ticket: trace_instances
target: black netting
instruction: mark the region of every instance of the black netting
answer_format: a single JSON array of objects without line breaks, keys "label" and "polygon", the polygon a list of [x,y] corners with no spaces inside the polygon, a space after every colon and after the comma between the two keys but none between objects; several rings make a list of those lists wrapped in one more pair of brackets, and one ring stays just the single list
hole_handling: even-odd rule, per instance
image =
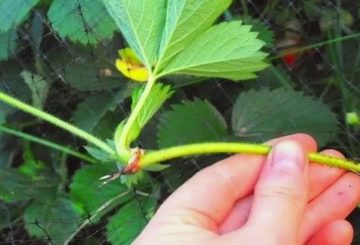
[{"label": "black netting", "polygon": [[[336,127],[332,128],[327,122],[316,121],[316,129],[301,120],[302,116],[310,117],[311,103],[298,106],[299,111],[281,111],[295,116],[296,120],[286,119],[284,127],[266,123],[286,115],[279,115],[279,108],[295,102],[292,97],[265,111],[259,110],[256,103],[248,104],[247,115],[258,113],[252,118],[254,125],[245,122],[235,135],[221,136],[223,140],[241,140],[253,142],[262,142],[273,137],[306,129],[311,133],[316,133],[322,148],[329,147],[343,151],[350,159],[360,160],[359,122],[351,123],[348,117],[360,114],[360,33],[360,3],[356,1],[336,0],[332,1],[312,0],[303,1],[275,0],[237,0],[220,18],[226,21],[242,19],[244,23],[252,25],[266,43],[264,50],[269,53],[270,67],[259,73],[256,79],[236,83],[223,79],[205,79],[188,76],[167,77],[164,82],[173,86],[177,91],[145,128],[137,145],[152,150],[158,147],[157,133],[159,120],[162,114],[170,109],[172,105],[187,100],[207,100],[222,114],[231,132],[231,113],[239,95],[254,90],[275,90],[279,88],[293,89],[319,101],[334,113]],[[193,174],[225,156],[211,156],[171,161],[171,167],[163,171],[133,177],[133,181],[139,180],[135,187],[127,188],[117,180],[101,187],[99,177],[116,172],[117,167],[113,164],[98,168],[66,151],[73,150],[81,154],[87,154],[84,148],[85,142],[67,132],[19,111],[0,102],[0,127],[0,146],[0,244],[62,244],[67,241],[71,244],[110,244],[134,233],[147,222],[158,206],[166,197]],[[118,50],[127,47],[126,42],[109,15],[101,0],[0,0],[0,90],[69,122],[102,139],[112,139],[116,126],[128,115],[131,104],[131,92],[135,83],[126,78],[116,69],[115,62],[118,57]],[[22,132],[62,146],[60,151],[33,142],[26,136],[17,137],[6,129]],[[360,225],[359,214],[356,210],[350,218],[355,230],[355,244],[359,243]],[[84,169],[89,169],[82,175],[77,174]]]}]

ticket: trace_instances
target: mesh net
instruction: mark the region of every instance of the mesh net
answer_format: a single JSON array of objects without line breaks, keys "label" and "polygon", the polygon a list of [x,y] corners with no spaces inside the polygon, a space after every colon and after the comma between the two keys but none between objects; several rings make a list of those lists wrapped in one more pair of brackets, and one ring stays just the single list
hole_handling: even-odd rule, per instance
[{"label": "mesh net", "polygon": [[[110,139],[118,123],[128,115],[130,107],[130,96],[133,84],[116,70],[115,61],[118,57],[118,50],[126,47],[126,42],[107,12],[101,0],[0,0],[0,90],[68,121],[102,139]],[[331,1],[313,0],[301,1],[279,0],[270,1],[256,0],[233,1],[232,7],[221,16],[223,20],[241,19],[247,24],[252,24],[267,44],[265,50],[270,53],[271,67],[259,73],[258,78],[244,83],[235,83],[221,79],[200,79],[186,76],[171,78],[165,81],[177,89],[175,95],[145,128],[137,145],[146,148],[157,148],[156,134],[159,116],[170,108],[171,104],[198,98],[208,100],[224,117],[230,125],[230,115],[240,93],[254,89],[293,88],[318,99],[336,113],[337,132],[326,129],[326,122],[320,122],[320,126],[315,129],[321,139],[321,146],[338,149],[354,160],[358,160],[360,155],[359,127],[346,122],[346,113],[359,113],[360,45],[359,27],[360,21],[360,3],[356,1]],[[199,157],[172,161],[171,167],[160,173],[152,173],[143,177],[147,182],[128,189],[116,181],[99,188],[98,178],[115,171],[114,166],[89,167],[87,163],[62,151],[58,151],[0,131],[0,244],[125,244],[130,242],[125,239],[144,226],[161,202],[180,185],[195,173],[224,156]],[[8,128],[15,129],[84,153],[84,142],[64,131],[0,103],[0,122]],[[236,136],[247,141],[261,142],[289,131],[275,132],[261,121],[276,119],[279,108],[293,102],[289,98],[273,108],[267,108],[266,115],[259,113],[252,120],[258,122],[256,130],[245,130]],[[355,244],[359,244],[360,221],[358,210],[349,217],[355,228]],[[294,112],[288,112],[298,119],[313,112],[310,104],[305,104]],[[291,125],[289,133],[306,126],[295,120],[284,122]],[[88,169],[84,175],[76,174],[79,169]],[[255,105],[248,104],[256,112],[259,108]]]}]

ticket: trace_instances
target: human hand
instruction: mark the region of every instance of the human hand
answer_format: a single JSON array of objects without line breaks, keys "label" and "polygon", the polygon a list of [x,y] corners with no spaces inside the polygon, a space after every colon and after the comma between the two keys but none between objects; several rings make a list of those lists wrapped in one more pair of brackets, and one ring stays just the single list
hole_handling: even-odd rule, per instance
[{"label": "human hand", "polygon": [[[268,157],[249,155],[236,155],[221,161],[199,172],[184,184],[167,199],[141,234],[133,244],[259,244],[281,245],[298,244],[314,244],[345,245],[351,243],[353,232],[351,225],[344,219],[356,206],[360,200],[360,178],[352,173],[346,173],[342,170],[308,163],[306,156],[307,152],[316,151],[316,144],[313,139],[306,135],[298,134],[273,140],[268,143],[275,146]],[[325,150],[324,154],[341,157],[341,153],[333,150]]]}]

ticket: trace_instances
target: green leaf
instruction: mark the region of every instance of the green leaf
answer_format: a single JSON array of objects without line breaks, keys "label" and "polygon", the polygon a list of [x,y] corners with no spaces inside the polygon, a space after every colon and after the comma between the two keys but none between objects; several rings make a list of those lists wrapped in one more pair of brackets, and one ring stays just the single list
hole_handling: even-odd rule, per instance
[{"label": "green leaf", "polygon": [[37,179],[41,179],[41,176],[39,176],[40,172],[44,169],[45,166],[44,163],[36,159],[28,142],[25,142],[24,150],[23,155],[24,162],[21,164],[19,168],[19,172],[35,180]]},{"label": "green leaf", "polygon": [[[164,64],[187,46],[200,34],[210,27],[219,16],[227,9],[231,2],[231,0],[214,0],[210,1],[206,0],[179,0],[177,1],[168,1],[167,6],[167,12],[165,25],[163,35],[161,41],[159,55],[160,58],[159,63]],[[159,64],[159,69],[163,68],[163,66]]]},{"label": "green leaf", "polygon": [[15,53],[17,45],[17,34],[15,30],[10,30],[8,31],[0,33],[0,61],[5,60],[7,60],[11,55]]},{"label": "green leaf", "polygon": [[29,14],[30,10],[40,1],[38,0],[23,0],[19,1],[9,0],[1,0],[0,3],[0,13],[2,13],[0,16],[0,33],[9,31],[10,29],[14,29],[19,25],[26,19]]},{"label": "green leaf", "polygon": [[46,198],[53,195],[55,187],[57,183],[56,179],[52,179],[50,182],[49,179],[43,179],[45,178],[34,180],[33,178],[23,175],[17,169],[12,169],[0,168],[0,199],[5,202],[12,202],[22,200],[27,200],[33,198]]},{"label": "green leaf", "polygon": [[163,148],[178,145],[211,141],[224,141],[228,136],[226,122],[220,113],[207,101],[194,100],[196,101],[186,101],[182,104],[172,106],[172,110],[165,112],[161,116],[158,128],[158,142],[159,148]]},{"label": "green leaf", "polygon": [[100,149],[88,146],[84,146],[84,147],[89,154],[96,159],[102,162],[108,162],[112,160],[109,154]]},{"label": "green leaf", "polygon": [[264,60],[266,54],[259,51],[265,44],[257,38],[257,33],[250,31],[251,26],[241,25],[241,21],[230,21],[232,22],[221,23],[210,28],[203,34],[196,39],[190,44],[180,53],[160,72],[159,76],[163,76],[169,74],[185,74],[199,76],[224,78],[234,80],[241,80],[250,79],[256,77],[254,73],[268,67]]},{"label": "green leaf", "polygon": [[[136,139],[139,135],[142,129],[153,116],[161,107],[168,98],[170,98],[173,93],[173,91],[169,85],[165,85],[160,83],[156,83],[152,88],[149,96],[148,96],[144,105],[141,109],[135,122],[130,130],[129,136],[127,140],[129,144]],[[134,109],[143,91],[143,87],[134,90],[132,98],[132,109]],[[119,142],[119,138],[120,138],[123,127],[123,123],[118,126],[118,127],[115,133],[115,142]]]},{"label": "green leaf", "polygon": [[[141,110],[137,119],[137,125],[141,130],[145,125],[161,107],[166,100],[170,98],[174,91],[173,91],[169,85],[165,85],[160,83],[156,83],[153,87],[150,94],[147,99],[144,106]],[[134,101],[133,105],[132,103],[132,108],[134,108],[137,101]]]},{"label": "green leaf", "polygon": [[165,16],[166,0],[157,0],[153,1],[145,0],[103,0],[108,11],[123,34],[130,46],[146,66],[150,69],[157,59],[157,54],[164,22]]},{"label": "green leaf", "polygon": [[[106,204],[109,200],[116,199],[113,205],[119,205],[124,202],[128,201],[131,196],[128,192],[128,188],[118,180],[113,181],[103,186],[102,185],[102,181],[98,179],[104,176],[115,173],[118,169],[112,164],[105,164],[99,165],[87,166],[77,171],[70,186],[70,194],[73,199],[74,200],[82,204],[84,208],[89,215],[95,215],[97,216],[90,221],[97,222],[101,217],[104,213],[102,209]],[[114,206],[106,207],[106,211],[110,211]]]},{"label": "green leaf", "polygon": [[115,110],[117,106],[123,102],[127,98],[131,95],[132,86],[128,85],[130,86],[126,86],[114,94],[109,92],[97,94],[87,97],[84,101],[80,103],[75,111],[73,116],[74,124],[78,127],[89,132],[92,132],[94,128],[98,125],[99,121],[105,116],[107,112]]},{"label": "green leaf", "polygon": [[28,71],[24,71],[19,75],[21,75],[24,80],[24,81],[28,86],[30,89],[32,93],[32,102],[33,106],[39,109],[43,109],[48,93],[50,86],[50,84],[42,77],[38,75],[32,73]]},{"label": "green leaf", "polygon": [[[115,69],[114,63],[109,62],[109,57],[113,50],[115,55],[116,49],[109,44],[106,49],[100,45],[95,48],[83,47],[75,46],[73,52],[69,52],[69,50],[64,48],[54,51],[49,54],[49,59],[53,70],[48,70],[48,76],[55,80],[61,78],[65,84],[66,83],[80,91],[108,91],[112,89],[123,87],[128,81]],[[56,76],[53,76],[55,72]]]},{"label": "green leaf", "polygon": [[248,136],[250,139],[262,142],[279,136],[297,133],[307,133],[313,136],[317,140],[319,145],[323,146],[329,142],[335,135],[337,130],[337,122],[335,114],[325,105],[320,100],[307,96],[305,96],[300,92],[279,88],[271,91],[267,89],[263,89],[258,91],[251,90],[240,94],[233,108],[232,121],[232,127],[235,134],[243,139]]},{"label": "green leaf", "polygon": [[109,223],[107,224],[106,229],[107,238],[109,242],[114,245],[124,245],[131,244],[136,237],[138,236],[155,212],[157,200],[153,198],[149,197],[138,197],[125,205],[113,216],[109,219]]},{"label": "green leaf", "polygon": [[116,26],[107,12],[102,0],[82,0],[72,1],[54,0],[49,10],[48,15],[52,28],[57,31],[62,38],[68,38],[74,42],[79,42],[82,44],[96,44],[103,40],[111,38],[116,28]]},{"label": "green leaf", "polygon": [[148,166],[141,168],[147,171],[154,172],[159,172],[164,170],[168,168],[169,166],[170,168],[170,165],[162,164],[153,164],[155,165]]},{"label": "green leaf", "polygon": [[24,217],[25,227],[29,234],[31,236],[43,239],[50,239],[52,244],[63,244],[73,232],[77,229],[81,214],[82,210],[78,207],[71,201],[67,199],[63,198],[58,198],[56,201],[48,203],[36,202],[31,203],[25,210]]},{"label": "green leaf", "polygon": [[30,29],[31,43],[33,49],[36,54],[39,55],[41,51],[40,48],[40,47],[44,33],[44,17],[42,13],[40,12],[35,12],[34,17],[33,17]]},{"label": "green leaf", "polygon": [[274,42],[274,34],[265,23],[258,19],[256,19],[250,16],[244,16],[242,19],[243,23],[246,25],[250,25],[252,26],[251,30],[259,33],[258,38],[264,42],[266,46],[273,46]]}]

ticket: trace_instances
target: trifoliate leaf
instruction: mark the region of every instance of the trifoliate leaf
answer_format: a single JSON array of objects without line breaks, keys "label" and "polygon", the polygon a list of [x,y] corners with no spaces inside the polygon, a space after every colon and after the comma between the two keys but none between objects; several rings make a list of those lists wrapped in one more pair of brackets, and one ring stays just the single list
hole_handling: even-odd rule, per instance
[{"label": "trifoliate leaf", "polygon": [[104,0],[104,3],[108,11],[123,34],[130,46],[146,66],[149,70],[155,63],[159,45],[165,17],[166,0],[158,0],[154,1],[144,0]]},{"label": "trifoliate leaf", "polygon": [[108,14],[102,0],[82,0],[72,1],[54,0],[49,10],[48,15],[52,28],[57,31],[62,38],[68,38],[74,42],[79,42],[83,44],[96,44],[105,39],[112,37],[113,33],[116,29],[116,25]]},{"label": "trifoliate leaf", "polygon": [[250,25],[252,26],[251,30],[259,33],[258,35],[258,39],[263,40],[267,47],[268,46],[272,46],[274,42],[274,34],[265,23],[258,19],[256,19],[250,16],[244,16],[242,19],[243,23],[246,25]]},{"label": "trifoliate leaf", "polygon": [[15,52],[17,44],[17,35],[15,30],[11,30],[4,32],[0,32],[0,61],[5,60],[6,60]]},{"label": "trifoliate leaf", "polygon": [[119,50],[119,56],[122,58],[116,60],[116,66],[117,68],[124,76],[129,78],[135,81],[143,82],[148,80],[149,76],[149,73],[147,69],[141,62],[136,55],[133,50],[129,48],[127,48]]},{"label": "trifoliate leaf", "polygon": [[9,0],[1,0],[0,3],[0,13],[2,13],[0,16],[0,33],[9,31],[10,29],[14,29],[19,25],[26,19],[29,14],[30,10],[40,1],[38,0],[23,0],[19,1]]},{"label": "trifoliate leaf", "polygon": [[84,101],[79,104],[73,116],[74,124],[82,129],[87,131],[92,132],[99,122],[105,115],[109,111],[114,111],[119,104],[120,104],[127,98],[131,95],[132,86],[126,86],[115,93],[102,93],[87,97]]},{"label": "trifoliate leaf", "polygon": [[313,136],[318,141],[319,145],[325,145],[336,134],[337,128],[337,122],[335,114],[319,100],[308,96],[304,96],[301,92],[290,90],[280,89],[272,90],[264,89],[257,91],[252,90],[247,92],[241,93],[238,98],[233,109],[232,120],[232,127],[235,134],[243,138],[247,138],[261,142],[280,136],[295,133],[307,133]]},{"label": "trifoliate leaf", "polygon": [[71,200],[63,198],[59,198],[55,201],[50,203],[34,202],[27,207],[25,211],[24,216],[25,227],[28,232],[30,236],[39,238],[44,239],[50,239],[52,244],[56,245],[64,244],[71,234],[75,232],[78,227],[78,223],[80,220],[80,215],[82,214],[82,210],[77,206]]},{"label": "trifoliate leaf", "polygon": [[179,0],[177,1],[168,1],[167,8],[166,21],[160,47],[159,56],[159,69],[163,68],[163,65],[180,51],[183,49],[200,34],[201,34],[212,25],[217,18],[221,15],[230,4],[232,0],[214,0],[210,1],[206,0]]},{"label": "trifoliate leaf", "polygon": [[160,74],[162,76],[168,74],[184,74],[208,77],[216,77],[234,80],[241,80],[250,79],[256,77],[254,73],[265,68],[267,65],[263,60],[267,55],[259,51],[265,44],[257,38],[257,33],[251,32],[251,26],[241,25],[241,21],[230,21],[232,22],[223,23],[213,26],[190,44],[169,63]]},{"label": "trifoliate leaf", "polygon": [[216,108],[206,101],[194,100],[196,101],[187,101],[182,104],[172,106],[172,110],[164,112],[161,116],[158,128],[158,142],[159,148],[163,148],[183,144],[204,142],[211,141],[222,141],[226,139],[228,135],[226,122],[220,113],[216,109]]},{"label": "trifoliate leaf", "polygon": [[[130,143],[137,138],[141,131],[141,130],[146,124],[161,107],[168,98],[170,98],[173,93],[170,86],[159,83],[156,83],[152,88],[150,94],[147,98],[137,117],[135,122],[130,131],[130,134],[126,142],[130,144]],[[138,87],[140,88],[135,89],[132,98],[133,100],[132,105],[132,109],[134,109],[139,100],[140,97],[144,90],[143,87]],[[120,126],[115,134],[115,140],[117,143],[121,134],[119,131],[123,129]]]},{"label": "trifoliate leaf", "polygon": [[153,198],[149,197],[138,197],[125,205],[113,216],[109,219],[109,223],[107,224],[106,229],[107,238],[109,242],[114,245],[130,245],[137,236],[138,236],[155,212],[157,200]]},{"label": "trifoliate leaf", "polygon": [[32,73],[28,71],[24,71],[20,74],[24,80],[25,84],[26,83],[30,89],[32,93],[32,102],[33,106],[39,109],[43,109],[48,93],[50,86],[50,84],[42,77],[38,75]]}]

